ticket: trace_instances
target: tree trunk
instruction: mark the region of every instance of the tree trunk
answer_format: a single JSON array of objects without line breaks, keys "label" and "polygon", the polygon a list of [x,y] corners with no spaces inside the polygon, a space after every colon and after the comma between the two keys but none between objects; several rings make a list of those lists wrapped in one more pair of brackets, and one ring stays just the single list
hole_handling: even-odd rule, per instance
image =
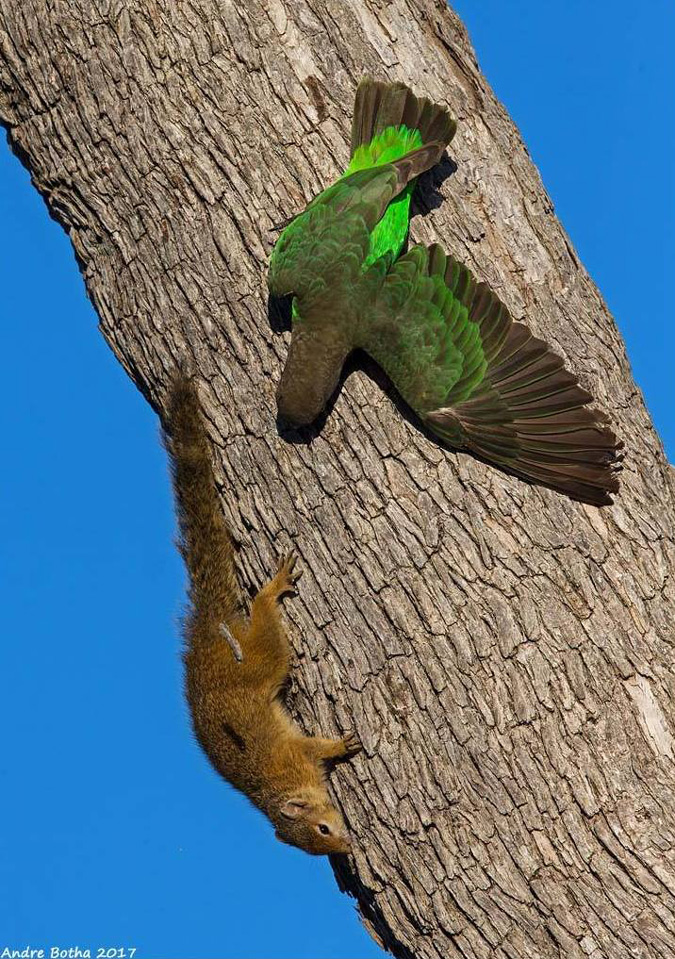
[{"label": "tree trunk", "polygon": [[[179,0],[169,5],[150,0],[0,0],[0,117],[51,211],[69,233],[106,340],[154,407],[161,410],[170,371],[186,355],[199,372],[222,484],[224,510],[241,544],[239,564],[245,584],[262,583],[280,552],[293,542],[306,566],[298,600],[288,607],[298,659],[291,702],[305,728],[327,734],[355,726],[367,751],[332,778],[355,839],[355,863],[336,867],[339,883],[356,896],[371,932],[398,957],[670,957],[675,956],[675,902],[673,748],[675,678],[672,636],[674,485],[659,442],[630,374],[623,344],[600,296],[573,251],[514,126],[480,74],[464,28],[442,0],[248,0]],[[423,181],[413,239],[440,242],[498,290],[507,305],[562,352],[613,419],[628,448],[621,493],[611,509],[584,507],[437,446],[406,421],[377,383],[360,369],[349,377],[324,425],[295,444],[276,432],[274,393],[289,340],[269,327],[265,277],[272,225],[295,213],[346,165],[354,87],[363,73],[410,82],[416,91],[447,104],[459,121],[449,163]]]}]

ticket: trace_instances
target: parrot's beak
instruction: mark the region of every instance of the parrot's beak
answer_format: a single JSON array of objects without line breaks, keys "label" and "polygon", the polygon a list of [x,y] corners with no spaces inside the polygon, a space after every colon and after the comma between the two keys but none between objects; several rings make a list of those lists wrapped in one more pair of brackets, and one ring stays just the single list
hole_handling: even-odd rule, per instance
[{"label": "parrot's beak", "polygon": [[290,402],[279,392],[277,395],[277,409],[278,419],[281,426],[291,428],[297,428],[311,424],[318,414],[319,410],[315,413],[307,407],[298,406],[296,403]]}]

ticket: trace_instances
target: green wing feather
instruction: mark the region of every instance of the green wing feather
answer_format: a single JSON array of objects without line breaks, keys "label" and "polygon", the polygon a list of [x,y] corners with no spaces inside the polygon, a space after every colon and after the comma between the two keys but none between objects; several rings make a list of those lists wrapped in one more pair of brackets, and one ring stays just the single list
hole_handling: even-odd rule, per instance
[{"label": "green wing feather", "polygon": [[[399,255],[407,239],[410,199],[416,178],[437,163],[454,134],[456,125],[445,109],[424,98],[418,98],[402,83],[387,84],[364,77],[357,88],[352,131],[350,164],[339,180],[316,197],[282,232],[271,255],[269,277],[270,291],[277,296],[292,292],[300,295],[313,272],[329,273],[343,232],[349,235],[364,225],[370,236],[370,245],[361,263],[361,273],[387,252],[394,258]],[[326,239],[325,225],[329,219],[314,215],[318,208],[331,209],[334,215],[332,223],[333,239],[322,251],[317,238]],[[319,263],[308,258],[309,253],[313,257],[319,254]],[[348,222],[358,217],[358,225]]]},{"label": "green wing feather", "polygon": [[[435,162],[439,145],[434,143],[419,147],[392,162],[356,171],[342,178],[310,202],[306,209],[283,230],[272,252],[268,277],[269,290],[276,296],[293,292],[301,296],[307,282],[317,275],[330,276],[334,265],[343,259],[342,242],[360,232],[370,240],[371,234],[391,203],[419,173]],[[364,267],[369,248],[367,245],[360,263],[358,273]]]},{"label": "green wing feather", "polygon": [[525,479],[547,485],[583,501],[603,505],[611,503],[610,494],[617,491],[618,450],[622,447],[599,413],[586,407],[593,398],[564,367],[563,360],[523,325],[512,320],[505,306],[485,284],[476,284],[469,270],[435,246],[414,247],[385,274],[381,265],[372,267],[372,300],[364,312],[361,344],[384,369],[403,397],[437,435],[454,447],[465,448]]},{"label": "green wing feather", "polygon": [[[364,269],[389,252],[394,259],[401,253],[407,238],[410,219],[410,203],[415,184],[413,179],[388,205],[384,213],[371,232],[370,248],[364,264]],[[405,125],[388,127],[374,136],[369,142],[360,144],[354,151],[345,175],[349,175],[358,170],[392,162],[423,145],[422,136],[418,130],[409,130]]]},{"label": "green wing feather", "polygon": [[[339,180],[316,197],[282,232],[271,255],[268,283],[273,295],[293,293],[299,296],[314,286],[317,275],[328,282],[335,267],[354,284],[362,273],[387,252],[394,258],[400,254],[407,239],[410,198],[417,176],[437,163],[454,134],[456,124],[443,107],[416,96],[403,83],[386,83],[364,78],[357,87],[351,139],[350,164]],[[354,256],[356,248],[363,249],[363,230],[370,236],[357,271]],[[344,239],[349,244],[344,256],[340,246]]]},{"label": "green wing feather", "polygon": [[383,258],[371,268],[369,275],[371,291],[364,290],[366,306],[361,315],[359,344],[385,369],[406,401],[419,412],[434,409],[441,405],[462,377],[466,350],[472,357],[478,345],[477,326],[466,322],[466,309],[456,302],[440,276],[428,274],[429,254],[425,247],[415,246],[389,269],[389,258]]}]

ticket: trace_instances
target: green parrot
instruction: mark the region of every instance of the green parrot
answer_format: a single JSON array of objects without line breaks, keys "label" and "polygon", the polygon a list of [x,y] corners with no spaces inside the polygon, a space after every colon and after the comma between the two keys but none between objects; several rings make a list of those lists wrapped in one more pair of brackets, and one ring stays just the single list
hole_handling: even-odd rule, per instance
[{"label": "green parrot", "polygon": [[444,108],[414,95],[403,83],[386,84],[365,77],[356,90],[350,162],[344,174],[283,229],[270,257],[269,288],[274,297],[293,293],[291,345],[276,397],[280,419],[294,426],[307,425],[317,417],[336,388],[346,356],[357,347],[366,351],[383,369],[406,402],[437,437],[451,447],[468,450],[483,459],[530,482],[545,485],[587,503],[607,505],[618,488],[619,443],[602,414],[587,408],[592,399],[549,346],[512,318],[495,294],[439,246],[414,245],[406,252],[411,196],[418,175],[438,163],[457,126]]}]

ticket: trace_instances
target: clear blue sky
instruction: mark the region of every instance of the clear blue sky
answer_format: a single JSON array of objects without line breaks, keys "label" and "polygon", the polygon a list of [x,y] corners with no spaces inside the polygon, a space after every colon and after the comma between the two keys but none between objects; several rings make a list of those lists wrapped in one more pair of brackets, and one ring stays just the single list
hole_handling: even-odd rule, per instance
[{"label": "clear blue sky", "polygon": [[[183,572],[172,546],[173,520],[165,463],[154,416],[123,374],[99,334],[69,243],[3,142],[0,148],[0,265],[3,372],[1,390],[2,482],[0,521],[2,611],[0,723],[4,731],[0,778],[0,946],[137,946],[139,959],[283,959],[366,959],[383,955],[360,927],[351,900],[337,892],[328,864],[277,844],[268,825],[212,773],[191,740],[182,699],[177,622],[183,598]],[[674,345],[670,289],[675,253],[673,210],[675,197],[673,113],[675,16],[670,0],[543,3],[539,0],[461,0],[455,5],[470,29],[482,67],[518,125],[573,242],[607,300],[625,337],[635,374],[673,459],[675,434],[672,394]]]}]

